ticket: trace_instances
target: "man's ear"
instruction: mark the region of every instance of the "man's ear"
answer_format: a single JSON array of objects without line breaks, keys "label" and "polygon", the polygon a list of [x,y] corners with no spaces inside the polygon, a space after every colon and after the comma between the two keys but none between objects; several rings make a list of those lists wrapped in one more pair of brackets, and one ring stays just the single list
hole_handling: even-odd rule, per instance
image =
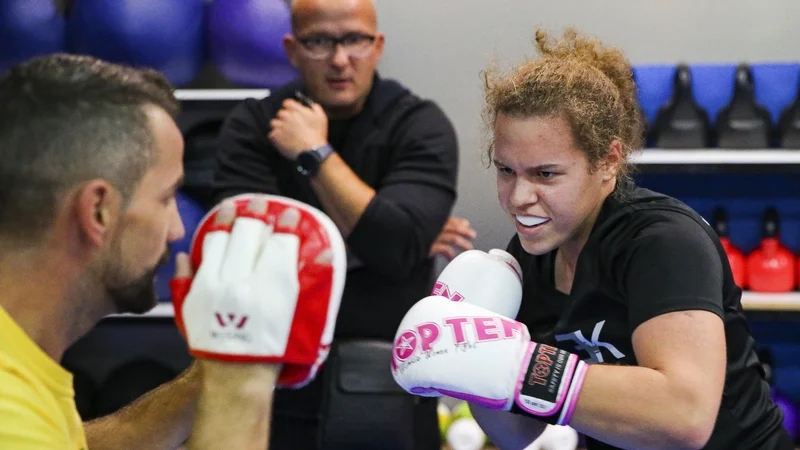
[{"label": "man's ear", "polygon": [[81,233],[88,241],[97,246],[103,246],[111,237],[112,232],[118,224],[121,207],[121,197],[117,190],[107,182],[103,180],[93,180],[84,184],[78,191],[76,206],[76,213]]},{"label": "man's ear", "polygon": [[375,47],[374,51],[376,64],[382,59],[385,42],[385,37],[384,33],[377,33],[376,36]]},{"label": "man's ear", "polygon": [[298,42],[292,34],[285,34],[283,38],[283,46],[288,59],[291,65],[295,68],[297,68],[298,48]]}]

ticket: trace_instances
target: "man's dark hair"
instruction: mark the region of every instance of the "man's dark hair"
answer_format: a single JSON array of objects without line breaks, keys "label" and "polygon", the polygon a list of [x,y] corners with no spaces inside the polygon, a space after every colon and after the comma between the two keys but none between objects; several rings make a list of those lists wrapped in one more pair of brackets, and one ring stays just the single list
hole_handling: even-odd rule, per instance
[{"label": "man's dark hair", "polygon": [[106,62],[87,56],[54,54],[35,58],[12,67],[0,79],[0,236],[21,244],[39,238],[50,227],[64,194],[81,183],[94,179],[104,179],[120,191],[125,207],[145,172],[153,162],[154,138],[144,107],[151,104],[160,107],[174,117],[178,114],[178,104],[173,93],[174,89],[163,75],[153,70],[142,70]]}]

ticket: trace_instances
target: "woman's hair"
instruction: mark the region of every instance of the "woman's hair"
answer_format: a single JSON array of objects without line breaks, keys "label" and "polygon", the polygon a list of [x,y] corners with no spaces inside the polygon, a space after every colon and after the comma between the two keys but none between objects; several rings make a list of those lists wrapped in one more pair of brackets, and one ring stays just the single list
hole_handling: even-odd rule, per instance
[{"label": "woman's hair", "polygon": [[[631,166],[629,162],[629,154],[643,145],[643,125],[631,65],[620,50],[603,45],[600,40],[579,35],[575,29],[570,28],[565,31],[563,39],[553,40],[541,29],[536,30],[535,42],[540,56],[523,62],[504,75],[494,65],[483,72],[485,87],[485,106],[484,117],[490,130],[500,113],[514,117],[557,116],[564,117],[570,124],[575,145],[585,153],[592,169],[596,169],[607,154],[611,142],[616,139],[622,144],[622,159],[617,176],[618,186],[630,181]],[[491,144],[487,153],[490,162],[493,149]]]}]

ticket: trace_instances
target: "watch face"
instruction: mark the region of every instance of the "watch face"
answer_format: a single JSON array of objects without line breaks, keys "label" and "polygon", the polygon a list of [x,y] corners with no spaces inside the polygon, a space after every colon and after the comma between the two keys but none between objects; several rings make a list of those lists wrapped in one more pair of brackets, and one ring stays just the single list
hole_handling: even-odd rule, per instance
[{"label": "watch face", "polygon": [[312,151],[307,151],[299,154],[296,160],[298,167],[298,171],[304,175],[314,174],[318,170],[319,162],[316,154]]}]

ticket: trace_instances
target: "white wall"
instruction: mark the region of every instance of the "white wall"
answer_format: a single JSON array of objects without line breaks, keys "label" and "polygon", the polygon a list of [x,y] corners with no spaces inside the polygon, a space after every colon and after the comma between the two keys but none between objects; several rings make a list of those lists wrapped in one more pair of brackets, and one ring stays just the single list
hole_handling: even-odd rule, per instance
[{"label": "white wall", "polygon": [[540,25],[558,31],[569,24],[622,48],[634,64],[657,62],[679,62],[800,61],[800,0],[377,0],[380,30],[387,34],[385,54],[379,69],[383,76],[399,79],[420,95],[437,100],[455,125],[461,146],[461,165],[458,200],[454,213],[469,218],[479,234],[476,244],[478,248],[504,247],[513,231],[497,205],[493,173],[482,164],[481,155],[486,142],[480,119],[482,95],[479,73],[494,56],[505,66],[532,52],[533,26]]}]

